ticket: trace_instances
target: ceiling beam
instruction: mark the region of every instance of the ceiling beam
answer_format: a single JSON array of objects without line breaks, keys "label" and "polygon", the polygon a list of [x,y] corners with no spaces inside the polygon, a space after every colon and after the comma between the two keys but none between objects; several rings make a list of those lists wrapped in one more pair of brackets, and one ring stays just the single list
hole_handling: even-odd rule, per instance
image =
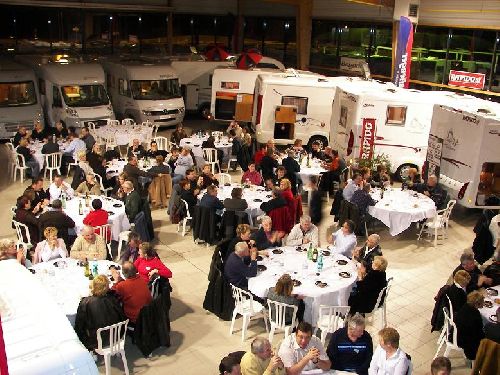
[{"label": "ceiling beam", "polygon": [[101,2],[72,2],[52,0],[45,1],[33,0],[0,0],[0,4],[14,6],[46,7],[51,8],[68,8],[94,10],[107,10],[129,12],[170,12],[175,9],[172,7],[160,5],[134,4],[121,4]]}]

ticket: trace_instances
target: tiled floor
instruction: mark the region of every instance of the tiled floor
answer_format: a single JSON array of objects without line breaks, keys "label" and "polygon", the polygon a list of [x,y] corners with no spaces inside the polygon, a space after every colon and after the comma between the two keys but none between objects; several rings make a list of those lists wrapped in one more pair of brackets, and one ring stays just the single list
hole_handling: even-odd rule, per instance
[{"label": "tiled floor", "polygon": [[[176,371],[184,375],[216,374],[220,359],[230,351],[247,350],[252,338],[266,332],[262,320],[251,323],[249,337],[245,343],[241,343],[239,331],[232,336],[228,335],[229,323],[220,320],[203,309],[202,305],[208,282],[207,277],[213,249],[194,244],[192,236],[181,237],[176,231],[176,226],[170,224],[164,210],[155,210],[153,214],[157,236],[156,248],[162,259],[173,272],[172,310],[170,314],[172,322],[171,347],[155,351],[153,357],[145,360],[131,343],[127,343],[127,356],[131,372],[139,374],[164,374]],[[415,374],[427,374],[436,348],[437,333],[430,333],[430,319],[434,302],[433,298],[438,289],[446,282],[452,270],[458,263],[460,254],[471,245],[473,238],[472,228],[478,215],[476,211],[467,211],[459,207],[453,212],[448,240],[434,248],[431,242],[425,241],[417,243],[415,227],[392,239],[386,229],[380,228],[382,250],[389,263],[388,276],[395,278],[388,300],[388,324],[398,329],[401,335],[401,347],[411,355]],[[8,185],[4,174],[0,178],[0,222],[7,224],[0,227],[0,238],[14,236],[14,232],[10,227],[10,207],[27,184],[18,182]],[[320,228],[322,242],[333,229],[332,217],[328,215],[330,207],[325,204],[325,218]],[[471,371],[466,369],[464,362],[456,353],[452,353],[453,374],[467,374]],[[112,374],[123,373],[120,358],[114,358]],[[374,338],[377,330],[371,322],[367,328]],[[273,340],[276,345],[282,337],[281,333]],[[240,319],[235,326],[239,329],[241,323]],[[105,373],[102,365],[100,371]]]}]

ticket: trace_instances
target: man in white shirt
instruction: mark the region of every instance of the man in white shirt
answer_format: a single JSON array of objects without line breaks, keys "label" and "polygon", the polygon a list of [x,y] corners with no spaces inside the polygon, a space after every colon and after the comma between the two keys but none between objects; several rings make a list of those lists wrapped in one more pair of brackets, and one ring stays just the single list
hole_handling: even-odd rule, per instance
[{"label": "man in white shirt", "polygon": [[185,175],[187,170],[193,167],[194,165],[193,159],[190,153],[190,148],[184,147],[181,152],[176,162],[175,161],[175,166],[174,175],[172,180],[174,184],[178,183]]},{"label": "man in white shirt", "polygon": [[354,222],[350,220],[346,220],[340,229],[333,233],[329,239],[328,237],[328,242],[333,245],[333,252],[337,254],[341,254],[347,257],[351,258],[354,249],[357,243],[357,239],[354,233],[355,226]]},{"label": "man in white shirt", "polygon": [[361,189],[362,187],[363,180],[362,175],[358,173],[354,173],[351,179],[348,180],[346,185],[344,188],[342,193],[345,200],[350,201],[355,191]]},{"label": "man in white shirt", "polygon": [[85,142],[79,138],[74,132],[69,132],[68,138],[70,141],[69,145],[66,148],[62,156],[61,171],[63,174],[66,173],[68,164],[78,160],[77,156],[79,151],[84,151],[86,154],[87,148]]},{"label": "man in white shirt", "polygon": [[319,232],[318,227],[311,222],[311,217],[307,215],[303,215],[300,219],[300,223],[295,225],[292,229],[286,240],[286,246],[299,246],[305,244],[309,245],[311,243],[313,247],[319,247]]},{"label": "man in white shirt", "polygon": [[331,363],[319,338],[312,336],[312,326],[306,322],[300,322],[295,332],[285,338],[282,343],[279,349],[278,355],[281,359],[285,367],[287,375],[298,375],[305,371],[317,369],[321,369],[325,371],[330,369]]},{"label": "man in white shirt", "polygon": [[410,364],[410,361],[407,356],[399,347],[399,333],[394,328],[386,327],[379,331],[379,345],[376,349],[373,355],[368,372],[369,375],[406,375]]},{"label": "man in white shirt", "polygon": [[60,199],[61,198],[61,194],[64,192],[67,198],[72,198],[74,195],[74,191],[71,187],[67,182],[63,181],[63,177],[60,175],[56,174],[53,178],[53,182],[50,184],[49,189],[50,200],[51,202],[56,199]]},{"label": "man in white shirt", "polygon": [[489,227],[489,229],[492,236],[492,242],[493,246],[495,247],[497,251],[500,250],[500,213],[492,218]]}]

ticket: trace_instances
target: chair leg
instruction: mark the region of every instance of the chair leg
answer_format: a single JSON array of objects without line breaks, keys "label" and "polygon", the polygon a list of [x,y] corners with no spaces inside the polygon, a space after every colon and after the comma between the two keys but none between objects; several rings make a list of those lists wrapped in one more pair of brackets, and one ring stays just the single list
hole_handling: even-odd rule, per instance
[{"label": "chair leg", "polygon": [[104,355],[105,367],[106,375],[110,375],[111,374],[110,365],[110,358],[111,360],[109,353],[108,355]]},{"label": "chair leg", "polygon": [[445,340],[442,340],[439,345],[435,354],[433,358],[436,358],[438,356],[441,349],[445,342]]},{"label": "chair leg", "polygon": [[324,347],[325,343],[327,334],[328,333],[327,330],[323,329],[321,331],[321,341]]},{"label": "chair leg", "polygon": [[232,321],[230,327],[229,335],[231,336],[233,332],[235,321],[237,313],[235,309],[233,312]]},{"label": "chair leg", "polygon": [[269,333],[268,339],[271,344],[272,344],[275,331],[275,325],[273,324],[271,324],[271,327]]},{"label": "chair leg", "polygon": [[444,357],[448,357],[451,351],[451,347],[447,344],[449,343],[446,343],[446,347],[443,355]]},{"label": "chair leg", "polygon": [[120,259],[121,252],[123,241],[121,240],[119,240],[117,252],[117,259]]},{"label": "chair leg", "polygon": [[246,333],[249,323],[250,318],[249,315],[245,314],[243,315],[242,330],[242,342],[246,341],[245,340]]},{"label": "chair leg", "polygon": [[425,227],[425,224],[422,224],[420,231],[418,235],[417,241],[420,241],[422,233]]},{"label": "chair leg", "polygon": [[262,314],[263,314],[264,323],[265,323],[266,332],[269,332],[268,321],[268,317],[265,310],[264,310]]},{"label": "chair leg", "polygon": [[437,245],[438,230],[437,225],[434,231],[434,247],[438,246]]},{"label": "chair leg", "polygon": [[125,351],[123,350],[120,351],[120,352],[122,359],[123,364],[125,373],[127,375],[129,375],[129,372],[127,360],[125,355]]}]

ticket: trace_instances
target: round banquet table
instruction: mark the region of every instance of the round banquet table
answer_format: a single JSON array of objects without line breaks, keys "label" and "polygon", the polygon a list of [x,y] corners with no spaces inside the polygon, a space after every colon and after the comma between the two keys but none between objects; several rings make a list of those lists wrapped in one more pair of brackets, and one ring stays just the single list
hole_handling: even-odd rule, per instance
[{"label": "round banquet table", "polygon": [[323,173],[327,172],[327,170],[321,166],[321,160],[317,159],[311,159],[310,161],[310,165],[311,166],[307,167],[307,158],[303,158],[300,168],[300,170],[299,175],[305,187],[309,181],[310,176],[319,176]]},{"label": "round banquet table", "polygon": [[377,201],[376,205],[368,207],[368,213],[372,216],[383,222],[389,229],[391,236],[395,236],[401,233],[409,227],[414,222],[418,222],[426,219],[433,218],[436,214],[436,208],[434,202],[428,197],[422,194],[409,190],[404,191],[399,188],[391,188],[385,191],[383,200],[380,198],[381,194],[381,190],[377,188],[372,190],[371,195],[374,200]]},{"label": "round banquet table", "polygon": [[151,139],[153,130],[152,127],[139,125],[123,125],[117,126],[109,125],[98,128],[95,130],[95,134],[100,137],[104,139],[108,138],[113,135],[116,136],[116,141],[118,145],[128,145],[132,143],[133,139],[138,139],[142,143],[147,143]]},{"label": "round banquet table", "polygon": [[[130,229],[130,224],[125,212],[125,207],[122,201],[103,196],[90,196],[90,201],[98,197],[102,201],[103,205],[102,209],[107,210],[109,215],[108,222],[111,226],[111,238],[116,241],[119,241],[119,235],[122,231],[126,231]],[[75,230],[76,234],[80,233],[84,225],[83,220],[90,210],[90,208],[85,206],[85,199],[80,197],[74,197],[73,199],[67,200],[64,212],[74,220],[75,224]],[[83,215],[79,215],[79,204],[82,200],[83,208]]]},{"label": "round banquet table", "polygon": [[[35,271],[35,275],[41,282],[48,293],[60,307],[70,322],[73,327],[74,325],[78,306],[82,297],[90,296],[89,285],[90,280],[84,276],[84,268],[78,265],[76,259],[68,258],[62,258],[47,262],[39,263],[31,267]],[[109,265],[116,265],[116,263],[106,260],[98,260],[98,274],[102,274],[110,276]],[[89,260],[91,272],[94,261]]]},{"label": "round banquet table", "polygon": [[483,324],[495,322],[497,309],[500,307],[500,285],[490,288],[486,288],[485,301],[491,301],[491,307],[487,307],[485,306],[479,310],[483,319]]},{"label": "round banquet table", "polygon": [[[38,163],[40,167],[40,170],[42,170],[44,166],[45,159],[45,155],[41,153],[43,146],[45,143],[39,141],[35,141],[35,142],[29,145],[29,149],[33,151],[35,151],[34,152],[33,156]],[[64,149],[65,150],[68,143],[62,141],[58,141],[59,149],[61,153],[64,153]]]},{"label": "round banquet table", "polygon": [[[273,249],[269,249],[269,258],[264,257],[258,264],[263,265],[268,269],[258,272],[257,276],[248,279],[248,287],[249,291],[261,298],[267,297],[269,289],[274,286],[281,275],[288,273],[294,279],[299,280],[302,284],[293,288],[293,293],[304,296],[305,307],[304,320],[316,326],[320,305],[347,306],[347,301],[353,285],[357,277],[356,267],[353,262],[343,255],[334,254],[324,257],[324,268],[318,277],[315,263],[307,259],[307,250],[297,251],[298,247],[280,247],[282,254],[274,254]],[[316,285],[317,280],[328,284],[322,288]],[[346,272],[350,275],[344,278],[340,276],[340,272]],[[338,260],[345,261],[345,265],[338,264]]]},{"label": "round banquet table", "polygon": [[[204,161],[202,143],[208,139],[208,136],[198,137],[197,135],[193,135],[187,138],[183,138],[180,142],[179,146],[182,147],[187,146],[191,147],[194,156],[196,157],[197,165],[203,165],[207,162]],[[228,161],[231,154],[233,142],[227,136],[221,137],[219,142],[215,141],[215,148],[222,150],[224,154],[223,159],[224,161]]]}]

